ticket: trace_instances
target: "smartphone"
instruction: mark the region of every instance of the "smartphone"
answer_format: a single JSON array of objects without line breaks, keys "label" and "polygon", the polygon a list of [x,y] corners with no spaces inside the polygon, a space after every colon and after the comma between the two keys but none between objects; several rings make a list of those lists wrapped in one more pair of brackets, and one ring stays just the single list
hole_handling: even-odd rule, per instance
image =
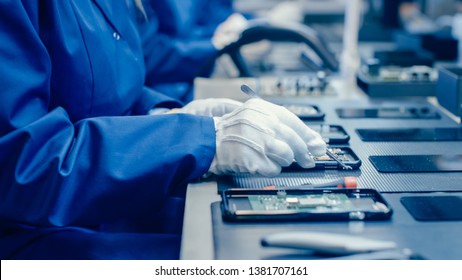
[{"label": "smartphone", "polygon": [[325,116],[325,112],[324,114],[317,106],[313,105],[290,104],[282,104],[281,106],[285,107],[288,110],[303,120],[323,120]]},{"label": "smartphone", "polygon": [[310,128],[319,133],[325,142],[329,144],[345,144],[349,142],[350,137],[343,127],[338,125],[315,124],[312,124],[306,123]]},{"label": "smartphone", "polygon": [[357,129],[356,131],[361,140],[366,141],[436,141],[462,141],[462,128],[392,128],[394,129],[389,128],[385,129]]},{"label": "smartphone", "polygon": [[[282,171],[290,172],[295,171],[318,170],[344,170],[344,168],[336,161],[327,155],[322,156],[314,158],[315,162],[315,167],[313,168],[306,169],[302,167],[295,162],[291,165],[282,169]],[[362,163],[358,156],[354,153],[352,149],[348,147],[329,146],[328,148],[340,161],[354,169],[359,169]]]},{"label": "smartphone", "polygon": [[453,155],[398,155],[376,156],[369,156],[369,159],[374,166],[379,172],[390,173],[424,172],[462,172],[462,155],[451,154]]},{"label": "smartphone", "polygon": [[393,212],[391,208],[378,191],[371,189],[324,189],[302,190],[284,190],[286,191],[271,190],[229,189],[221,192],[222,202],[222,216],[224,220],[231,221],[316,221],[385,220],[390,218]]},{"label": "smartphone", "polygon": [[437,119],[441,117],[438,112],[433,109],[429,107],[387,107],[383,108],[344,108],[336,109],[337,114],[341,118],[384,118],[407,119]]}]

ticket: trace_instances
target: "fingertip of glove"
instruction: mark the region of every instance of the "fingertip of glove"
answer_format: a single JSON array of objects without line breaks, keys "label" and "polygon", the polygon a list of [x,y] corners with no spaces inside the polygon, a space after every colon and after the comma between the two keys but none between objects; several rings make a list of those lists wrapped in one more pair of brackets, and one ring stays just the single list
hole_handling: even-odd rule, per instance
[{"label": "fingertip of glove", "polygon": [[303,168],[311,168],[315,167],[315,163],[314,159],[310,156],[307,156],[306,160],[302,161],[298,161],[297,164],[301,166]]},{"label": "fingertip of glove", "polygon": [[274,166],[264,169],[259,170],[256,172],[263,176],[268,177],[274,177],[280,174],[282,169],[281,166],[277,165],[274,165]]},{"label": "fingertip of glove", "polygon": [[311,154],[314,156],[321,156],[326,154],[327,146],[327,144],[320,138],[318,139],[317,139],[310,141],[307,145]]}]

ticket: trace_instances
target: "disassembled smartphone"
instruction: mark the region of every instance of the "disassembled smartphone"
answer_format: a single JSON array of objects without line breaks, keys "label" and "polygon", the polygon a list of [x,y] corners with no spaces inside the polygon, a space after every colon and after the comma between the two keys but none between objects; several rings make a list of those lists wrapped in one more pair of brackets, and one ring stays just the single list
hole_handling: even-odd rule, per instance
[{"label": "disassembled smartphone", "polygon": [[329,144],[345,144],[349,142],[350,137],[343,127],[338,125],[315,124],[308,124],[310,123],[306,124],[312,129],[320,134],[325,142]]},{"label": "disassembled smartphone", "polygon": [[286,190],[284,191],[272,190],[229,189],[222,192],[222,215],[225,220],[230,221],[281,221],[285,220],[292,221],[317,221],[340,220],[385,220],[390,218],[393,212],[391,208],[381,195],[375,189],[323,189],[301,190]]},{"label": "disassembled smartphone", "polygon": [[[327,155],[323,155],[325,156],[315,157],[315,168],[306,169],[297,164],[296,162],[289,166],[283,168],[283,171],[295,171],[318,170],[344,170],[344,168],[336,161]],[[353,152],[351,148],[347,147],[339,147],[331,146],[328,148],[334,156],[346,165],[352,167],[352,169],[358,169],[362,163],[358,156]]]}]

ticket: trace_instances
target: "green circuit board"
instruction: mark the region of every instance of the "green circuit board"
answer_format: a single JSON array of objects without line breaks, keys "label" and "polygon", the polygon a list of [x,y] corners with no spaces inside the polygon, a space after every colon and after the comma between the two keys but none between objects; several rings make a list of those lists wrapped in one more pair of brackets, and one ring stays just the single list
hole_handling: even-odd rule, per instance
[{"label": "green circuit board", "polygon": [[288,195],[283,192],[276,195],[254,195],[248,197],[252,210],[257,211],[274,211],[295,210],[299,212],[322,212],[343,212],[364,210],[373,211],[382,211],[382,207],[370,197],[353,198],[346,195],[337,193],[325,194],[293,195]]}]

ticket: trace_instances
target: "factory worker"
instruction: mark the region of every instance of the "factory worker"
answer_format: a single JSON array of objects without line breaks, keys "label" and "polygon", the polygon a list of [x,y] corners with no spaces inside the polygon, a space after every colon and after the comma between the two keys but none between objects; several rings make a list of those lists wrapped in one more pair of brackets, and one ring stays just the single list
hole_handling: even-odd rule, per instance
[{"label": "factory worker", "polygon": [[145,0],[145,7],[150,6],[159,16],[159,31],[177,38],[193,39],[204,38],[212,38],[218,26],[225,21],[234,13],[232,0]]},{"label": "factory worker", "polygon": [[0,155],[0,258],[4,259],[175,259],[179,257],[180,228],[176,227],[182,214],[186,183],[207,173],[222,174],[237,172],[258,173],[269,176],[277,175],[282,167],[296,160],[306,168],[314,165],[312,157],[325,153],[325,144],[320,137],[284,108],[256,99],[241,104],[223,100],[194,101],[174,113],[161,111],[182,107],[179,102],[144,86],[145,71],[141,41],[135,22],[140,9],[132,1],[76,0],[5,0],[0,3]]},{"label": "factory worker", "polygon": [[213,69],[210,66],[218,51],[227,45],[237,40],[241,31],[247,26],[247,20],[239,14],[232,14],[232,3],[228,0],[214,0],[210,1],[198,0],[193,1],[187,0],[146,0],[143,9],[143,18],[137,22],[143,41],[143,47],[145,54],[156,53],[156,56],[145,55],[146,71],[146,77],[145,84],[150,87],[162,91],[167,91],[168,95],[185,102],[189,102],[193,97],[192,82],[198,75],[205,76],[209,75]]}]

